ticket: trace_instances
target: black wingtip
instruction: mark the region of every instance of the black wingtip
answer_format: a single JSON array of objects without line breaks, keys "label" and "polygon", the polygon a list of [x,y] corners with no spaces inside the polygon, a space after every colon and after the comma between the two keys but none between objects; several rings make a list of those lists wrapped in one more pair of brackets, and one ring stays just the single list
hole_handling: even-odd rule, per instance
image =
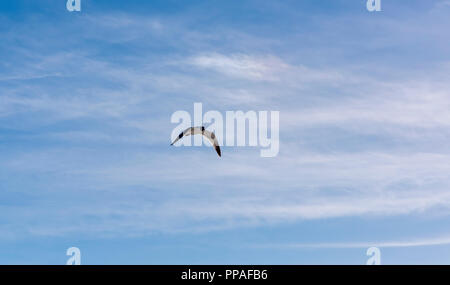
[{"label": "black wingtip", "polygon": [[221,156],[221,151],[219,146],[215,146],[215,149],[217,153],[219,156],[220,158]]}]

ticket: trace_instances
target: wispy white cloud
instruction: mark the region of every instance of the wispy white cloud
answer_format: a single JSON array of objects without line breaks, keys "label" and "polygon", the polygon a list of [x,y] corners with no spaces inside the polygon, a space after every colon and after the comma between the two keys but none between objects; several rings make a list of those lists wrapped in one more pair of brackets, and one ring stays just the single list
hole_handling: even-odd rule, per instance
[{"label": "wispy white cloud", "polygon": [[435,246],[450,245],[450,236],[440,236],[442,237],[430,238],[412,239],[408,240],[390,241],[357,242],[333,243],[306,243],[270,245],[261,245],[261,247],[294,248],[340,248],[344,249],[351,248],[367,248],[375,246],[375,247],[386,248],[413,247]]},{"label": "wispy white cloud", "polygon": [[209,54],[205,55],[200,55],[190,58],[187,62],[195,66],[212,70],[223,74],[247,79],[272,81],[277,79],[277,71],[287,68],[287,65],[278,59],[272,56],[256,58],[245,54],[235,54],[228,56],[221,54]]},{"label": "wispy white cloud", "polygon": [[[200,231],[283,223],[304,220],[350,217],[380,217],[404,215],[421,215],[438,211],[442,215],[450,210],[450,197],[448,190],[449,157],[445,155],[431,154],[408,155],[361,153],[350,155],[315,155],[295,152],[271,162],[259,162],[259,158],[241,152],[229,153],[222,160],[206,166],[203,162],[211,153],[194,149],[195,156],[180,149],[174,149],[172,154],[157,155],[145,152],[129,152],[124,158],[120,153],[112,155],[107,151],[81,149],[72,148],[68,150],[46,150],[3,159],[1,167],[22,175],[32,174],[47,177],[53,183],[46,183],[47,190],[40,193],[50,198],[58,193],[70,193],[77,188],[77,199],[82,199],[83,203],[73,203],[69,212],[64,203],[49,212],[59,213],[42,219],[43,223],[34,223],[30,230],[44,235],[49,223],[58,224],[63,212],[67,212],[67,226],[60,225],[57,230],[62,235],[76,230],[98,235],[110,235],[125,230],[132,235],[143,235],[152,231],[174,232],[191,230]],[[47,216],[49,209],[43,208],[38,212],[31,213],[20,212],[25,224],[36,216]],[[82,198],[89,193],[97,193],[102,196],[102,211],[98,205],[98,201]],[[82,219],[87,215],[93,218],[89,225],[69,222]],[[64,180],[69,177],[73,184],[65,185]],[[178,161],[190,161],[186,165]],[[55,233],[54,228],[46,234]],[[276,191],[271,185],[277,185]],[[144,187],[143,191],[135,190]]]},{"label": "wispy white cloud", "polygon": [[258,56],[246,54],[230,54],[230,55],[214,53],[202,54],[191,57],[186,60],[187,63],[200,68],[217,72],[231,77],[238,78],[261,81],[270,81],[293,85],[294,83],[315,81],[324,82],[342,80],[345,78],[339,72],[331,70],[321,70],[312,68],[302,65],[291,65],[287,63],[280,58],[273,55]]}]

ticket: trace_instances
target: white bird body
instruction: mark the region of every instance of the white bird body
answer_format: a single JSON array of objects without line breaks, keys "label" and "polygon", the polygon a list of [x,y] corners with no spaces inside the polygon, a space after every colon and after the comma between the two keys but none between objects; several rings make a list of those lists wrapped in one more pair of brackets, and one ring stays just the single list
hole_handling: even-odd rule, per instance
[{"label": "white bird body", "polygon": [[179,135],[172,143],[171,145],[175,144],[175,143],[183,137],[187,136],[192,135],[200,134],[206,137],[211,143],[214,147],[220,158],[221,156],[221,152],[217,138],[214,133],[207,130],[202,126],[200,127],[190,127],[185,130],[181,133]]}]

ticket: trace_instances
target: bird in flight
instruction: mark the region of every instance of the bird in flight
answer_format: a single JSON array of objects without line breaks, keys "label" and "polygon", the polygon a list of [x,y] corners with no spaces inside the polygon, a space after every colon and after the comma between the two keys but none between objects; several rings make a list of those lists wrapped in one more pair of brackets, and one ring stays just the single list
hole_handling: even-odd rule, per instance
[{"label": "bird in flight", "polygon": [[202,127],[192,127],[188,128],[181,133],[179,135],[172,143],[171,145],[175,144],[175,143],[183,137],[186,136],[200,134],[206,137],[211,143],[215,149],[220,158],[221,156],[221,151],[219,146],[218,141],[214,133],[207,130],[206,130],[204,126],[200,126]]}]

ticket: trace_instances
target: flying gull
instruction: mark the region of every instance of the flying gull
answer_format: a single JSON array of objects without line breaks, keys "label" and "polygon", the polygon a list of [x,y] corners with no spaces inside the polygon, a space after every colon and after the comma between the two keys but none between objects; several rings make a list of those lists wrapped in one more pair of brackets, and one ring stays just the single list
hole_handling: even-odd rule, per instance
[{"label": "flying gull", "polygon": [[200,127],[192,127],[188,128],[181,133],[179,135],[174,141],[171,145],[175,144],[175,143],[183,137],[186,136],[200,134],[204,136],[211,142],[220,158],[221,156],[221,151],[216,137],[214,133],[207,130],[206,131],[204,126]]}]

